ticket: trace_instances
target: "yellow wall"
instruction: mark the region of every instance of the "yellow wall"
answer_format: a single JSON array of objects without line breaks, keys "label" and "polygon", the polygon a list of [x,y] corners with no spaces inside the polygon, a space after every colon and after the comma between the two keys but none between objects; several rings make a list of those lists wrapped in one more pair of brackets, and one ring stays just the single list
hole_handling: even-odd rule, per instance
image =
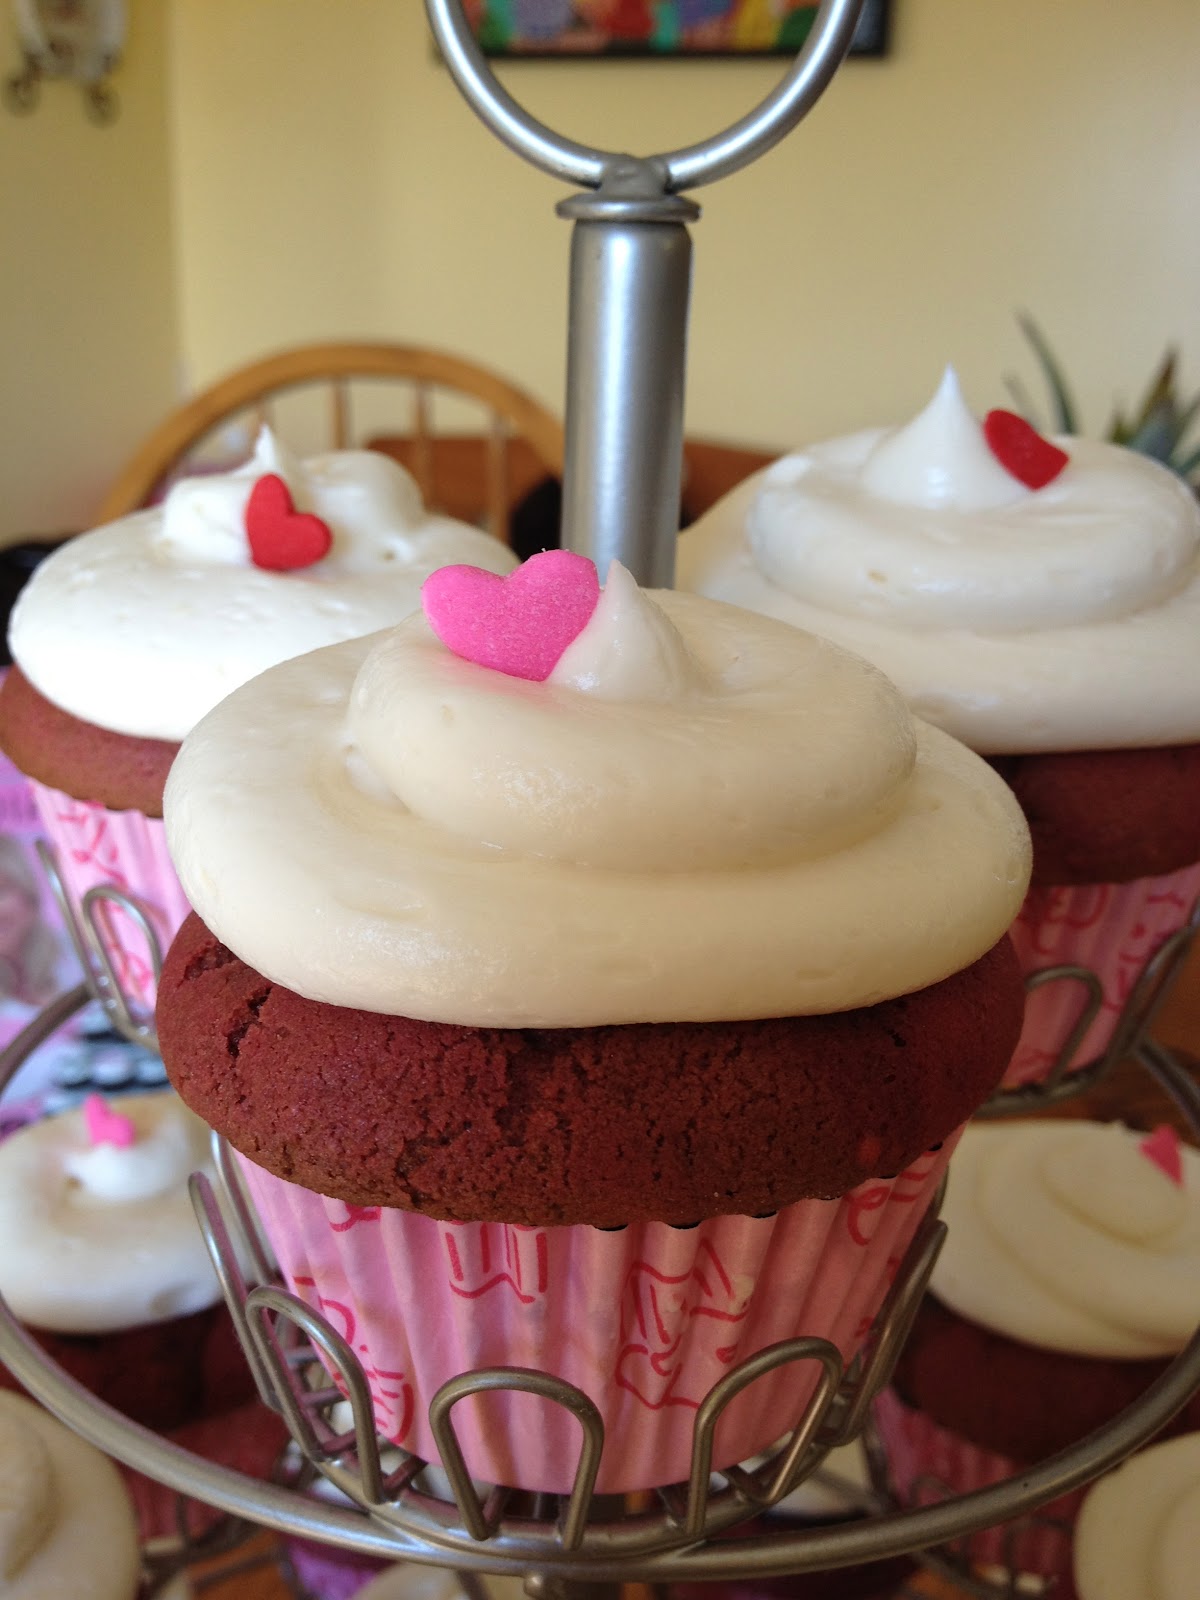
[{"label": "yellow wall", "polygon": [[[689,430],[781,446],[817,432],[900,418],[931,392],[944,360],[954,360],[978,409],[1004,401],[1003,373],[1035,371],[1013,323],[1014,308],[1031,308],[1050,332],[1077,383],[1090,427],[1101,428],[1114,395],[1136,392],[1169,339],[1184,346],[1191,380],[1200,382],[1200,106],[1193,75],[1200,52],[1200,7],[1192,0],[1101,6],[1086,0],[896,0],[895,51],[887,61],[850,63],[809,121],[756,167],[700,194],[688,407]],[[443,344],[496,364],[558,406],[563,382],[568,225],[552,215],[561,187],[506,153],[467,111],[432,53],[417,0],[174,0],[173,95],[184,355],[194,382],[270,347],[319,336],[381,336]],[[747,109],[779,76],[772,63],[571,63],[509,66],[504,77],[518,98],[554,126],[583,139],[646,151],[698,138]]]},{"label": "yellow wall", "polygon": [[[121,100],[121,116],[111,127],[99,128],[87,119],[80,90],[63,82],[44,86],[37,111],[26,117],[0,112],[0,544],[85,524],[117,464],[175,397],[178,345],[171,238],[165,91],[165,28],[161,0],[133,0],[128,58],[114,81]],[[0,73],[7,77],[18,65],[19,53],[6,26],[0,30]]]}]

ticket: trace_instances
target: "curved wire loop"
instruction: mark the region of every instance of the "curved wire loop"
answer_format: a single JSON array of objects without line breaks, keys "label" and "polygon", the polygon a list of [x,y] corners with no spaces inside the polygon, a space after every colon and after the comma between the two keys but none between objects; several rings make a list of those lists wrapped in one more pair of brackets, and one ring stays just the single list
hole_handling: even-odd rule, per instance
[{"label": "curved wire loop", "polygon": [[457,86],[476,114],[508,148],[546,173],[587,188],[598,188],[612,175],[632,176],[640,183],[651,173],[660,193],[674,193],[719,180],[741,169],[778,144],[817,102],[850,46],[864,0],[823,0],[804,47],[780,83],[757,107],[719,134],[666,154],[639,159],[573,141],[554,132],[523,109],[496,80],[471,32],[460,0],[426,0],[426,11],[434,36]]},{"label": "curved wire loop", "polygon": [[1104,998],[1103,984],[1096,973],[1079,965],[1059,965],[1036,970],[1025,977],[1027,994],[1051,984],[1076,984],[1081,992],[1080,1010],[1044,1081],[999,1088],[976,1115],[987,1118],[1026,1114],[1089,1091],[1124,1060],[1138,1055],[1158,1014],[1200,934],[1200,898],[1196,899],[1184,923],[1162,940],[1148,956],[1130,988],[1109,1041],[1100,1056],[1088,1062],[1076,1062],[1082,1042],[1097,1017]]},{"label": "curved wire loop", "polygon": [[127,987],[122,974],[126,966],[112,923],[111,912],[116,910],[131,920],[143,940],[155,988],[161,973],[163,952],[158,934],[144,906],[117,885],[101,884],[88,889],[78,904],[65,882],[55,851],[45,840],[37,841],[36,852],[92,998],[101,1006],[112,1028],[130,1042],[158,1055],[158,1042],[152,1019],[140,997]]}]

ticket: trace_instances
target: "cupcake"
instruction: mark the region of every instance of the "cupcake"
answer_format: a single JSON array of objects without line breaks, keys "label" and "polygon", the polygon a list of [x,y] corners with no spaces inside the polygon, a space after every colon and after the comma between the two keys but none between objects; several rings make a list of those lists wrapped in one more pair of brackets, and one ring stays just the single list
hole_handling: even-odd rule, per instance
[{"label": "cupcake", "polygon": [[[1200,1152],[1182,1144],[1165,1124],[1149,1136],[1115,1124],[1052,1119],[972,1125],[958,1144],[942,1211],[950,1229],[926,1299],[894,1373],[893,1388],[877,1401],[877,1418],[896,1490],[903,1503],[920,1503],[1000,1481],[1084,1438],[1138,1399],[1188,1341],[1200,1320]],[[970,1536],[967,1552],[978,1565],[1014,1561],[1024,1571],[1065,1581],[1070,1570],[1070,1528],[1083,1494],[1075,1491],[1026,1521]],[[1166,1431],[1200,1427],[1200,1399],[1194,1399]]]},{"label": "cupcake", "polygon": [[1080,438],[1044,439],[1010,413],[993,412],[979,425],[949,371],[930,407],[906,427],[860,433],[787,456],[742,484],[685,533],[679,544],[679,586],[792,622],[863,654],[894,680],[917,712],[987,756],[1011,785],[1028,816],[1034,843],[1033,888],[1012,933],[1027,973],[1074,963],[1096,971],[1104,987],[1100,1010],[1083,1030],[1088,995],[1075,977],[1041,982],[1031,994],[1025,1029],[1006,1082],[1043,1080],[1061,1059],[1074,1067],[1103,1056],[1145,963],[1188,920],[1200,889],[1200,510],[1188,487],[1165,468],[1128,449]]},{"label": "cupcake", "polygon": [[[225,1411],[249,1399],[252,1389],[190,1202],[187,1185],[191,1172],[208,1167],[208,1129],[170,1092],[90,1097],[80,1107],[27,1124],[0,1143],[0,1290],[14,1314],[69,1373],[100,1397],[144,1425],[165,1431],[203,1415]],[[0,1384],[16,1384],[0,1365]]]},{"label": "cupcake", "polygon": [[[383,1436],[436,1460],[426,1408],[451,1374],[501,1364],[552,1371],[591,1396],[607,1428],[600,1490],[638,1489],[686,1477],[697,1404],[731,1364],[796,1333],[825,1336],[849,1359],[860,1346],[938,1182],[956,1130],[996,1083],[1020,1028],[1021,983],[1005,930],[1026,889],[1028,839],[1018,806],[985,762],[913,716],[881,673],[823,640],[696,596],[644,591],[615,563],[602,596],[592,563],[560,550],[532,559],[507,580],[455,566],[426,581],[422,613],[384,634],[319,651],[267,673],[228,698],[187,739],[168,780],[166,818],[172,855],[194,907],[165,963],[157,1017],[166,1068],[184,1099],[244,1156],[250,1188],[289,1285],[330,1319],[365,1364]],[[526,1396],[490,1395],[454,1414],[473,1475],[525,1489],[569,1486],[580,1446],[576,1419]],[[808,1364],[781,1367],[730,1403],[715,1433],[718,1468],[765,1448],[797,1418],[816,1382]]]},{"label": "cupcake", "polygon": [[[75,906],[89,889],[102,884],[131,895],[164,949],[188,910],[162,841],[162,786],[180,741],[197,720],[233,688],[282,659],[389,625],[414,609],[423,577],[447,561],[467,559],[500,573],[515,564],[508,550],[480,531],[425,511],[413,479],[391,459],[369,451],[340,451],[298,463],[263,429],[252,459],[232,473],[184,479],[172,486],[163,503],[68,541],[36,569],[13,610],[8,638],[15,664],[0,690],[0,747],[34,781],[35,798]],[[155,980],[148,934],[121,906],[105,901],[100,912],[120,987],[147,1015],[153,1008]]]},{"label": "cupcake", "polygon": [[105,1457],[32,1402],[10,1393],[0,1393],[0,1591],[7,1600],[43,1600],[69,1595],[72,1600],[135,1600],[139,1586],[139,1555],[133,1514],[115,1468]]},{"label": "cupcake", "polygon": [[1085,1498],[1075,1532],[1074,1575],[1078,1600],[1189,1600],[1196,1593],[1200,1526],[1200,1433],[1192,1433],[1141,1451],[1095,1485]]}]

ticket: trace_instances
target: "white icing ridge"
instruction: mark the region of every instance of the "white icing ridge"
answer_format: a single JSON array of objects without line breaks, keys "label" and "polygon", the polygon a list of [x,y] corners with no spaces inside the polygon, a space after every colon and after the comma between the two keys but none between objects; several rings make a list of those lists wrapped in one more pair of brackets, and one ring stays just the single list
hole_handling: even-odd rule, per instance
[{"label": "white icing ridge", "polygon": [[789,455],[737,487],[680,537],[678,585],[823,634],[872,660],[898,684],[918,714],[986,753],[1156,745],[1200,739],[1200,508],[1187,485],[1165,467],[1128,449],[1078,437],[1054,439],[1071,458],[1061,474],[1041,490],[1028,490],[997,463],[949,371],[929,408],[904,428],[862,432]]},{"label": "white icing ridge", "polygon": [[1083,1503],[1076,1526],[1074,1548],[1075,1582],[1080,1600],[1195,1600],[1200,1572],[1200,1433],[1193,1433],[1152,1446],[1135,1455],[1095,1485]]},{"label": "white icing ridge", "polygon": [[168,783],[164,807],[169,846],[187,896],[206,924],[250,965],[311,999],[374,1011],[479,1026],[584,1026],[637,1021],[731,1020],[851,1009],[929,985],[969,965],[1000,939],[1020,905],[1029,874],[1026,824],[1005,785],[963,746],[916,722],[880,673],[822,640],[696,596],[641,591],[616,568],[595,615],[545,683],[516,679],[455,657],[437,641],[420,614],[376,637],[314,653],[266,674],[219,706],[186,740]]},{"label": "white icing ridge", "polygon": [[0,1143],[0,1290],[18,1318],[35,1327],[63,1333],[104,1333],[190,1314],[216,1303],[221,1293],[195,1220],[186,1184],[193,1171],[211,1172],[208,1128],[171,1092],[111,1096],[109,1106],[134,1122],[136,1141],[125,1150],[109,1144],[91,1145],[80,1108],[29,1124]]},{"label": "white icing ridge", "polygon": [[953,1158],[942,1214],[950,1229],[930,1285],[941,1302],[971,1321],[1033,1346],[1091,1357],[1134,1359],[1172,1356],[1182,1349],[1200,1321],[1200,1151],[1181,1145],[1185,1184],[1178,1186],[1138,1148],[1146,1136],[1118,1125],[1073,1121],[1016,1122],[968,1127]]},{"label": "white icing ridge", "polygon": [[99,1452],[25,1397],[0,1391],[0,1591],[7,1600],[133,1600],[138,1590],[139,1555],[133,1510],[115,1467]]},{"label": "white icing ridge", "polygon": [[[467,524],[425,512],[414,480],[397,462],[373,450],[340,451],[295,462],[264,429],[252,459],[232,472],[184,479],[171,488],[164,503],[67,541],[36,569],[12,613],[9,635],[11,653],[28,679],[50,701],[81,719],[123,734],[177,741],[230,690],[284,659],[391,625],[417,608],[424,577],[442,565],[462,562],[504,574],[516,566],[515,556],[496,540]],[[281,573],[253,566],[243,520],[251,489],[263,473],[276,473],[289,485],[297,512],[313,512],[329,525],[334,540],[329,554],[309,567]]]}]

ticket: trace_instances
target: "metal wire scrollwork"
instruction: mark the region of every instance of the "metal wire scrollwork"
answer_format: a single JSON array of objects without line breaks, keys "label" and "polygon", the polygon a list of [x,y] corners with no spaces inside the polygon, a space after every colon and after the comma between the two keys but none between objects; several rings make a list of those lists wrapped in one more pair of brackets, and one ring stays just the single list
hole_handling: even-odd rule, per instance
[{"label": "metal wire scrollwork", "polygon": [[[364,1374],[334,1330],[273,1283],[251,1211],[226,1151],[222,1155],[224,1210],[211,1186],[197,1185],[203,1224],[263,1397],[291,1423],[312,1466],[348,1499],[329,1503],[204,1460],[132,1423],[67,1377],[0,1304],[0,1357],[31,1393],[77,1432],[127,1465],[185,1494],[279,1532],[394,1561],[412,1561],[459,1570],[598,1582],[715,1580],[779,1575],[861,1564],[952,1541],[967,1533],[1024,1516],[1106,1471],[1156,1434],[1200,1385],[1200,1332],[1135,1405],[1083,1441],[1009,1480],[938,1505],[884,1512],[859,1523],[739,1535],[730,1530],[774,1505],[816,1468],[828,1450],[851,1439],[888,1375],[937,1253],[943,1224],[927,1217],[892,1288],[866,1356],[843,1370],[840,1356],[822,1341],[792,1339],[750,1358],[764,1369],[790,1361],[828,1361],[830,1374],[786,1440],[760,1460],[705,1476],[713,1429],[729,1396],[716,1390],[697,1417],[690,1480],[640,1496],[636,1508],[604,1497],[592,1499],[580,1534],[586,1479],[577,1475],[571,1496],[524,1495],[496,1486],[477,1487],[449,1460],[446,1474],[378,1440]],[[0,1090],[33,1049],[88,998],[83,986],[45,1010],[0,1056]],[[1137,1056],[1200,1128],[1200,1090],[1168,1052],[1147,1041]],[[458,1396],[510,1383],[510,1371],[495,1369],[454,1379],[441,1394],[448,1422]],[[348,1399],[352,1426],[334,1426],[333,1407]]]},{"label": "metal wire scrollwork", "polygon": [[1080,1010],[1044,1081],[999,1089],[976,1115],[989,1118],[1025,1114],[1056,1104],[1093,1089],[1119,1062],[1136,1056],[1149,1039],[1150,1029],[1200,934],[1200,899],[1196,901],[1182,926],[1167,936],[1148,957],[1134,981],[1104,1052],[1093,1061],[1077,1064],[1078,1052],[1104,1001],[1103,982],[1094,971],[1079,965],[1058,965],[1037,970],[1026,977],[1027,994],[1051,984],[1077,984],[1081,994]]},{"label": "metal wire scrollwork", "polygon": [[163,952],[155,927],[145,908],[131,895],[114,885],[94,885],[77,903],[67,886],[54,851],[45,841],[39,840],[36,849],[49,887],[82,970],[91,996],[103,1009],[111,1027],[130,1042],[159,1054],[153,1019],[142,1000],[127,988],[122,977],[123,962],[112,930],[110,910],[114,908],[132,920],[144,940],[155,987],[161,974]]},{"label": "metal wire scrollwork", "polygon": [[[430,1419],[452,1503],[423,1491],[429,1462],[377,1439],[368,1381],[352,1348],[318,1311],[269,1281],[248,1287],[238,1256],[263,1258],[249,1202],[228,1146],[215,1139],[216,1163],[235,1226],[231,1229],[209,1181],[199,1174],[192,1182],[198,1217],[264,1401],[282,1414],[300,1451],[313,1469],[375,1520],[462,1552],[490,1542],[538,1569],[555,1555],[642,1557],[696,1543],[782,1501],[818,1466],[830,1449],[856,1437],[903,1344],[944,1236],[944,1224],[928,1214],[898,1272],[863,1357],[846,1366],[836,1348],[825,1339],[799,1337],[776,1344],[740,1363],[715,1385],[696,1412],[689,1482],[658,1492],[661,1511],[636,1517],[599,1511],[593,1492],[606,1436],[601,1416],[587,1395],[553,1375],[516,1368],[481,1369],[452,1378],[431,1398]],[[570,1411],[581,1424],[581,1449],[570,1493],[536,1497],[539,1515],[529,1515],[529,1496],[488,1484],[481,1495],[466,1466],[453,1422],[453,1408],[472,1395],[500,1391],[533,1393]],[[744,1387],[785,1364],[812,1362],[820,1369],[815,1392],[787,1438],[762,1461],[718,1473],[726,1488],[714,1491],[711,1464],[715,1432],[723,1411]],[[332,1412],[349,1405],[351,1427],[337,1427]]]}]

